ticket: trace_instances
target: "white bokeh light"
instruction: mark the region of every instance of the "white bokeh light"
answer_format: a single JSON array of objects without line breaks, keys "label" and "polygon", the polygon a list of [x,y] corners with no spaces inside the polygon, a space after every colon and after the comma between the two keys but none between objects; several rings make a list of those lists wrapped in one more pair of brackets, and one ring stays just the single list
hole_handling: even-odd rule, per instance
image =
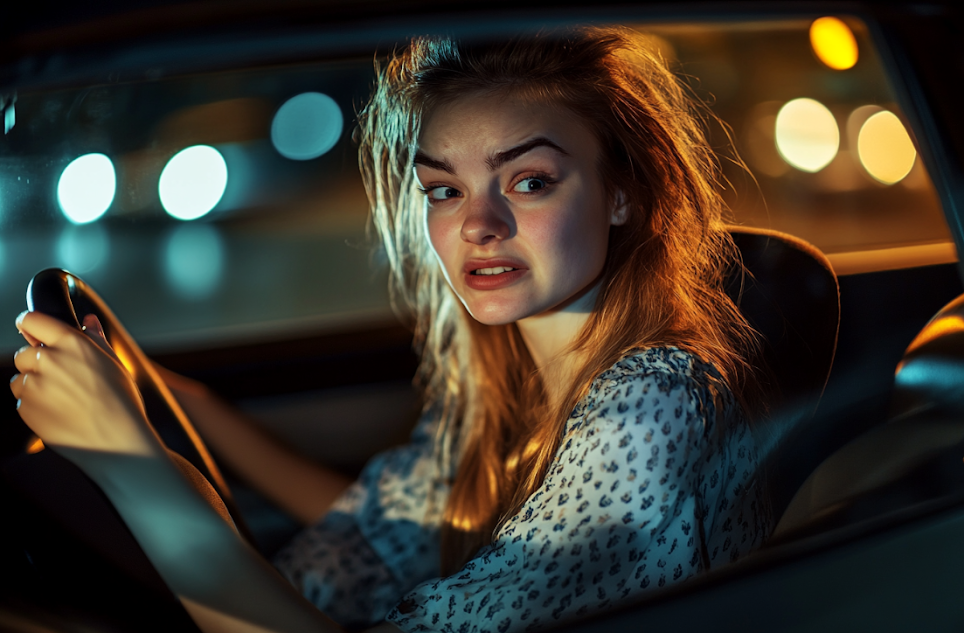
[{"label": "white bokeh light", "polygon": [[815,99],[799,98],[790,101],[783,105],[777,115],[775,126],[775,141],[781,157],[790,165],[802,171],[814,173],[819,171],[829,164],[837,154],[840,142],[840,131],[833,115],[828,108]]},{"label": "white bokeh light", "polygon": [[106,232],[101,225],[85,225],[83,226],[66,226],[61,232],[56,243],[56,256],[59,265],[72,273],[82,274],[90,272],[103,264],[109,256],[109,240]]},{"label": "white bokeh light", "polygon": [[309,160],[319,157],[331,149],[340,138],[343,127],[343,116],[337,103],[330,96],[316,92],[307,92],[295,96],[286,101],[277,111],[271,124],[271,140],[276,150],[284,157],[294,160]]},{"label": "white bokeh light", "polygon": [[95,221],[105,213],[113,201],[116,190],[116,174],[111,160],[105,154],[93,153],[81,156],[72,161],[64,170],[59,180],[57,188],[57,199],[63,213],[68,220],[75,224],[83,224]]},{"label": "white bokeh light", "polygon": [[163,252],[163,263],[165,278],[177,295],[190,300],[201,299],[211,294],[217,287],[221,280],[224,267],[224,249],[221,237],[216,228],[209,224],[204,223],[178,226],[169,235]]},{"label": "white bokeh light", "polygon": [[180,220],[192,220],[202,217],[212,210],[221,199],[227,186],[228,174],[227,166],[223,157],[215,148],[205,145],[197,145],[182,150],[172,157],[162,171],[158,187],[161,204],[168,214]]}]

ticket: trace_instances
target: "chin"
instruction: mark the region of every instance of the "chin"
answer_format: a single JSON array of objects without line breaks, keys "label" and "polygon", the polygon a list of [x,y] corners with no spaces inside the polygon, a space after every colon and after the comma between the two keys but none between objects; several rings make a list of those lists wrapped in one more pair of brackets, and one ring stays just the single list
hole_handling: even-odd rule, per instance
[{"label": "chin", "polygon": [[471,317],[482,324],[492,326],[504,325],[512,323],[531,315],[527,311],[516,306],[496,305],[487,302],[484,304],[477,303],[471,304],[463,300],[462,302]]}]

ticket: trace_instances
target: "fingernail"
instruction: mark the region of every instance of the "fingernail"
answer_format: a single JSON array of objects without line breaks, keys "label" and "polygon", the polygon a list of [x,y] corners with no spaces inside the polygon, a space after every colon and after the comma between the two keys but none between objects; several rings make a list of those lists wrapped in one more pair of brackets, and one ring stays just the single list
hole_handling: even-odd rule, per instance
[{"label": "fingernail", "polygon": [[21,312],[16,319],[16,325],[19,332],[21,329],[21,325],[24,318],[28,313],[30,311],[26,310],[22,312]]},{"label": "fingernail", "polygon": [[20,375],[19,373],[15,374],[10,378],[10,384],[13,384],[17,379]]},{"label": "fingernail", "polygon": [[16,408],[18,411],[21,405],[21,401],[19,398],[16,403]]}]

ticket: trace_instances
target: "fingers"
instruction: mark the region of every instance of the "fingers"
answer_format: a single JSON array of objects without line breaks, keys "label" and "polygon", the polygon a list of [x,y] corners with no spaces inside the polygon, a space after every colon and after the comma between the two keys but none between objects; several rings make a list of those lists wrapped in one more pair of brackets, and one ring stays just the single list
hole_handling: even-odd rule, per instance
[{"label": "fingers", "polygon": [[14,353],[14,364],[16,368],[20,373],[25,374],[32,372],[36,372],[39,370],[41,354],[45,350],[41,347],[33,347],[28,345],[21,348]]},{"label": "fingers", "polygon": [[26,311],[17,317],[17,327],[32,346],[39,345],[56,346],[67,337],[71,336],[76,330],[72,327],[53,317],[36,311]]},{"label": "fingers", "polygon": [[17,316],[16,322],[16,326],[18,331],[27,341],[31,346],[37,346],[41,343],[27,333],[24,332],[21,327],[21,322],[27,313],[26,311]]},{"label": "fingers", "polygon": [[14,354],[14,364],[19,373],[15,374],[10,381],[10,389],[19,402],[29,379],[33,384],[37,381],[42,369],[45,365],[49,369],[53,369],[51,363],[55,362],[53,355],[57,354],[57,350],[45,347],[32,347],[28,345],[21,348]]},{"label": "fingers", "polygon": [[[18,401],[20,400],[22,392],[23,386],[23,382],[25,375],[20,373],[17,373],[12,376],[10,380],[10,388],[13,395]],[[19,401],[17,406],[19,407]]]}]

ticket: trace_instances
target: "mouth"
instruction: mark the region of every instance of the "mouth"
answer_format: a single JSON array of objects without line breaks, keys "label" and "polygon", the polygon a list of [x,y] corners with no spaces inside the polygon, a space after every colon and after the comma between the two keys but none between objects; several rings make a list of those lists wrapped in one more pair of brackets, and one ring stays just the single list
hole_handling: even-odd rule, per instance
[{"label": "mouth", "polygon": [[488,276],[497,275],[518,270],[520,270],[516,268],[503,266],[499,267],[481,268],[470,271],[470,275],[483,276]]},{"label": "mouth", "polygon": [[512,285],[527,275],[528,271],[523,261],[514,258],[500,257],[499,258],[473,259],[466,261],[463,269],[465,286],[476,290],[495,290]]}]

